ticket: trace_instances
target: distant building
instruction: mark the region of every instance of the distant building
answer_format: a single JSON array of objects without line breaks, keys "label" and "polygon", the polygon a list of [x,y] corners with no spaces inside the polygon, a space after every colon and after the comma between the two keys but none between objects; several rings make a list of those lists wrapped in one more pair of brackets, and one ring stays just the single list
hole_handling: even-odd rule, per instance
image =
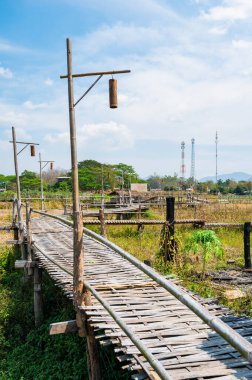
[{"label": "distant building", "polygon": [[147,187],[147,183],[131,183],[131,191],[142,192],[146,192],[148,191]]},{"label": "distant building", "polygon": [[55,178],[57,179],[57,182],[63,182],[68,180],[72,177],[63,176],[65,177],[59,177]]}]

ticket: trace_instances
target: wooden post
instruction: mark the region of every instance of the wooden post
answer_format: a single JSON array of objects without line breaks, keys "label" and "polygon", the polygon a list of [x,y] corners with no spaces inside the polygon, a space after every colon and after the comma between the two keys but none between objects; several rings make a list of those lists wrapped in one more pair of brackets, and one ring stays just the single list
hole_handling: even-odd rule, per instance
[{"label": "wooden post", "polygon": [[22,215],[21,204],[21,203],[18,199],[17,204],[18,222],[18,227],[19,239],[21,242],[20,249],[21,247],[21,258],[24,259],[26,258],[26,254],[24,244],[24,228]]},{"label": "wooden post", "polygon": [[43,309],[42,290],[42,269],[35,265],[34,270],[34,314],[35,326],[36,326],[40,325],[43,320]]},{"label": "wooden post", "polygon": [[171,261],[173,258],[175,250],[174,229],[174,225],[175,205],[175,198],[173,197],[167,197],[166,200],[166,220],[168,223],[168,233],[166,245],[165,254],[165,261]]},{"label": "wooden post", "polygon": [[[28,202],[26,202],[26,221],[27,239],[27,259],[30,263],[32,260],[32,235],[30,226],[31,216],[31,209]],[[33,273],[33,268],[29,267],[28,266],[27,273],[28,275],[32,275]]]},{"label": "wooden post", "polygon": [[101,231],[101,236],[105,238],[106,238],[106,228],[105,224],[104,209],[100,209],[99,212],[99,216]]},{"label": "wooden post", "polygon": [[[85,300],[90,298],[89,294],[85,288],[84,283],[84,259],[83,236],[83,221],[82,212],[80,211],[79,198],[78,164],[77,157],[77,149],[76,130],[75,119],[74,96],[73,82],[72,65],[72,53],[70,40],[67,38],[66,42],[67,54],[67,67],[68,89],[69,111],[70,137],[71,154],[73,197],[73,218],[74,228],[73,241],[74,259],[73,282],[74,302],[76,310],[76,319],[80,334],[84,335],[85,331],[82,331],[86,328],[81,321],[80,312],[78,306],[86,305],[88,304]],[[101,380],[101,372],[99,362],[99,358],[96,352],[98,349],[96,340],[93,334],[88,331],[87,334],[87,349],[88,368],[90,368],[89,375],[89,379],[96,380]]]},{"label": "wooden post", "polygon": [[[17,225],[17,207],[17,200],[15,197],[13,200],[12,217],[13,235],[13,239],[14,241],[18,241],[19,239],[19,231]],[[19,245],[14,245],[14,251],[17,256],[19,253]]]},{"label": "wooden post", "polygon": [[251,263],[250,246],[250,236],[251,226],[251,222],[245,222],[244,225],[244,250],[245,268],[247,269],[251,269]]},{"label": "wooden post", "polygon": [[16,136],[15,128],[13,126],[12,128],[12,134],[14,158],[15,171],[16,179],[17,197],[17,198],[21,203],[21,193],[20,186],[19,171],[18,166],[17,153]]},{"label": "wooden post", "polygon": [[41,153],[39,153],[39,157],[40,169],[40,180],[41,196],[41,210],[44,211],[45,209],[44,199],[43,186],[42,170],[42,164]]},{"label": "wooden post", "polygon": [[65,203],[63,207],[64,208],[64,212],[63,210],[64,215],[67,215],[67,206]]},{"label": "wooden post", "polygon": [[138,217],[138,219],[141,219],[141,204],[139,203]]},{"label": "wooden post", "polygon": [[130,189],[129,191],[129,203],[131,207],[132,205],[132,193]]}]

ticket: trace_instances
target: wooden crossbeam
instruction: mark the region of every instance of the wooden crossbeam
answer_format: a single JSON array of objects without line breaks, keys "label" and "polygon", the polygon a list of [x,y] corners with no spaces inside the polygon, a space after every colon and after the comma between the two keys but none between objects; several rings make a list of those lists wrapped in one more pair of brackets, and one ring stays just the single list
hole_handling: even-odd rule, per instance
[{"label": "wooden crossbeam", "polygon": [[15,263],[15,269],[32,268],[37,264],[33,261],[21,260],[16,260]]},{"label": "wooden crossbeam", "polygon": [[78,330],[76,320],[69,320],[71,321],[67,321],[55,323],[50,324],[49,329],[49,334],[52,335],[60,334],[77,332]]},{"label": "wooden crossbeam", "polygon": [[20,240],[8,240],[7,243],[9,245],[21,245],[23,242]]}]

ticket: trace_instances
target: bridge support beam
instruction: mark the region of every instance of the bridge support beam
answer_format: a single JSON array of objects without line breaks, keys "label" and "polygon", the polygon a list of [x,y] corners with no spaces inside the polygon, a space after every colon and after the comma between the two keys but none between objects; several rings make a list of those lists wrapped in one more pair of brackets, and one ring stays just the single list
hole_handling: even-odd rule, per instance
[{"label": "bridge support beam", "polygon": [[[100,358],[100,353],[99,344],[95,336],[93,328],[89,325],[85,311],[79,309],[77,315],[81,317],[82,323],[85,328],[86,339],[87,345],[87,358],[88,370],[89,380],[101,380],[102,378]],[[87,296],[85,299],[85,306],[88,306],[92,304],[91,301],[91,295],[89,291],[88,290]],[[78,325],[78,320],[77,323]]]},{"label": "bridge support beam", "polygon": [[34,274],[34,314],[35,326],[36,326],[40,325],[43,320],[43,308],[42,289],[42,269],[40,268],[36,265],[33,272]]}]

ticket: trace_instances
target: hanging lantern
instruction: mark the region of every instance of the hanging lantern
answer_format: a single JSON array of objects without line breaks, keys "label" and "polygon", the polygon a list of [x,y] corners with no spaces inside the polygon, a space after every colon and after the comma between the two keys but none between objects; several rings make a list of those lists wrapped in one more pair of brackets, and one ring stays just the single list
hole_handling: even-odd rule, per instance
[{"label": "hanging lantern", "polygon": [[31,158],[32,157],[36,156],[35,155],[35,146],[34,145],[30,145]]},{"label": "hanging lantern", "polygon": [[53,162],[51,162],[50,165],[50,170],[53,170]]},{"label": "hanging lantern", "polygon": [[118,107],[117,98],[117,80],[113,79],[110,79],[109,82],[109,92],[110,108],[114,108],[113,109]]}]

